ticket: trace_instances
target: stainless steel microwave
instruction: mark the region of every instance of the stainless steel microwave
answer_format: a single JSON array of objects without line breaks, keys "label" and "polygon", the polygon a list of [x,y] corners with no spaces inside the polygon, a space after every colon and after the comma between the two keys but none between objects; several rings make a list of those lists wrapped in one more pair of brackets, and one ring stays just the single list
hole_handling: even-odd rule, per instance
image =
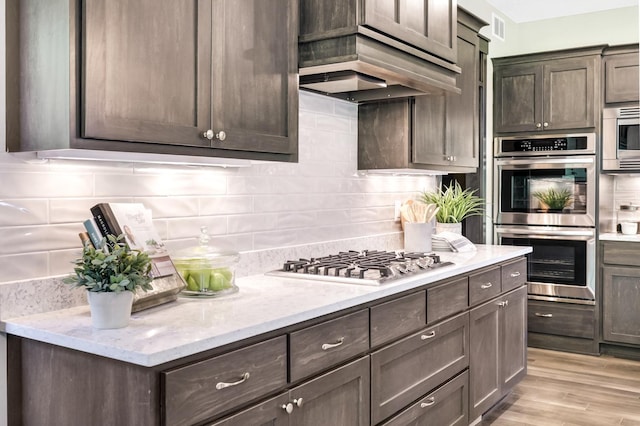
[{"label": "stainless steel microwave", "polygon": [[640,122],[640,107],[622,107],[618,108],[604,108],[603,113],[602,158],[602,169],[608,171],[633,171],[640,170],[640,138],[639,134]]}]

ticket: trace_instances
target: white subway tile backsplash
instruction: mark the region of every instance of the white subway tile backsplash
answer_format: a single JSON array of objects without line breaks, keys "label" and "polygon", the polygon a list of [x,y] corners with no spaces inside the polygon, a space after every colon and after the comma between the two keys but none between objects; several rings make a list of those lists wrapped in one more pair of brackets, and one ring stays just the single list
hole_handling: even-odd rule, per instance
[{"label": "white subway tile backsplash", "polygon": [[45,199],[16,199],[4,200],[0,199],[0,227],[9,226],[31,225],[46,224],[48,221],[48,201]]},{"label": "white subway tile backsplash", "polygon": [[171,251],[196,244],[201,225],[207,226],[213,245],[246,252],[399,232],[399,224],[392,220],[394,202],[414,197],[422,189],[435,187],[435,177],[377,176],[360,176],[357,172],[357,105],[325,96],[304,92],[300,94],[299,130],[299,163],[256,162],[249,168],[235,169],[73,161],[52,161],[46,164],[32,164],[17,156],[0,153],[0,240],[4,242],[0,248],[0,282],[64,274],[79,251],[80,243],[77,234],[83,230],[82,221],[90,216],[89,207],[100,202],[141,202],[153,211],[155,226]]},{"label": "white subway tile backsplash", "polygon": [[[0,282],[6,282],[30,278],[45,277],[51,275],[49,271],[48,254],[44,251],[32,252],[14,255],[0,256]],[[4,308],[0,305],[0,310]]]}]

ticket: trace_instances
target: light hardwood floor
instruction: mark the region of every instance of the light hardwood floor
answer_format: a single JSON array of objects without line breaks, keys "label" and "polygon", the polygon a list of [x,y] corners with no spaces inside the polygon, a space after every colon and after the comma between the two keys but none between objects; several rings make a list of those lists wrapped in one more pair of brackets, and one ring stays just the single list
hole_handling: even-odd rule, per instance
[{"label": "light hardwood floor", "polygon": [[640,425],[640,361],[629,360],[605,356],[600,357],[529,348],[528,353],[528,375],[506,398],[484,417],[480,425],[509,426],[536,425],[545,426],[570,426],[578,425],[583,426]]}]

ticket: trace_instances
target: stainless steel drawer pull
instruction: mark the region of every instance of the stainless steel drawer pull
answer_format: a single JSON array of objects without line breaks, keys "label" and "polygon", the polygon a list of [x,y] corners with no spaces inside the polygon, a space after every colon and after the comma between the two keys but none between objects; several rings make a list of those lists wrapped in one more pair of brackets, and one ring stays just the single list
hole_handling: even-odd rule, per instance
[{"label": "stainless steel drawer pull", "polygon": [[216,389],[219,390],[229,387],[235,386],[243,383],[247,380],[248,380],[250,376],[250,372],[246,372],[241,376],[243,377],[239,380],[235,382],[228,383],[224,382],[218,382],[216,385]]},{"label": "stainless steel drawer pull", "polygon": [[492,283],[490,282],[483,284],[480,286],[482,290],[483,289],[488,289],[492,287]]},{"label": "stainless steel drawer pull", "polygon": [[430,333],[421,335],[421,340],[427,340],[432,338],[435,337],[436,333],[435,331],[431,331]]},{"label": "stainless steel drawer pull", "polygon": [[435,404],[435,398],[433,397],[431,397],[426,400],[428,402],[422,402],[420,405],[421,408],[425,408],[431,406]]},{"label": "stainless steel drawer pull", "polygon": [[539,317],[548,318],[552,318],[553,316],[553,314],[551,313],[541,313],[537,312],[536,311],[535,316]]},{"label": "stainless steel drawer pull", "polygon": [[513,278],[519,277],[522,274],[518,271],[516,272],[514,272],[509,275]]},{"label": "stainless steel drawer pull", "polygon": [[321,348],[326,351],[327,350],[340,346],[344,343],[344,337],[342,337],[335,343],[328,343],[322,344]]}]

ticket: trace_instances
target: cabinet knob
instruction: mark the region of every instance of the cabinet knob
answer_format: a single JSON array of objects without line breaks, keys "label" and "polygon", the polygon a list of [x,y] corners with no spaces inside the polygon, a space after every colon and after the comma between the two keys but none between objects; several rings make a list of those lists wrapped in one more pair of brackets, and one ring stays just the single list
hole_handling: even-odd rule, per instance
[{"label": "cabinet knob", "polygon": [[302,407],[303,405],[303,398],[295,398],[293,401],[294,404],[298,407]]},{"label": "cabinet knob", "polygon": [[542,124],[540,123],[536,123],[536,128],[541,128],[542,126]]},{"label": "cabinet knob", "polygon": [[544,128],[546,128],[550,125],[549,124],[548,122],[544,122],[543,125]]},{"label": "cabinet knob", "polygon": [[213,140],[215,138],[223,142],[226,138],[226,133],[223,131],[216,133],[211,129],[209,129],[203,133],[203,137],[209,140]]},{"label": "cabinet knob", "polygon": [[281,408],[289,414],[291,414],[293,411],[294,407],[292,403],[288,403],[281,406]]}]

